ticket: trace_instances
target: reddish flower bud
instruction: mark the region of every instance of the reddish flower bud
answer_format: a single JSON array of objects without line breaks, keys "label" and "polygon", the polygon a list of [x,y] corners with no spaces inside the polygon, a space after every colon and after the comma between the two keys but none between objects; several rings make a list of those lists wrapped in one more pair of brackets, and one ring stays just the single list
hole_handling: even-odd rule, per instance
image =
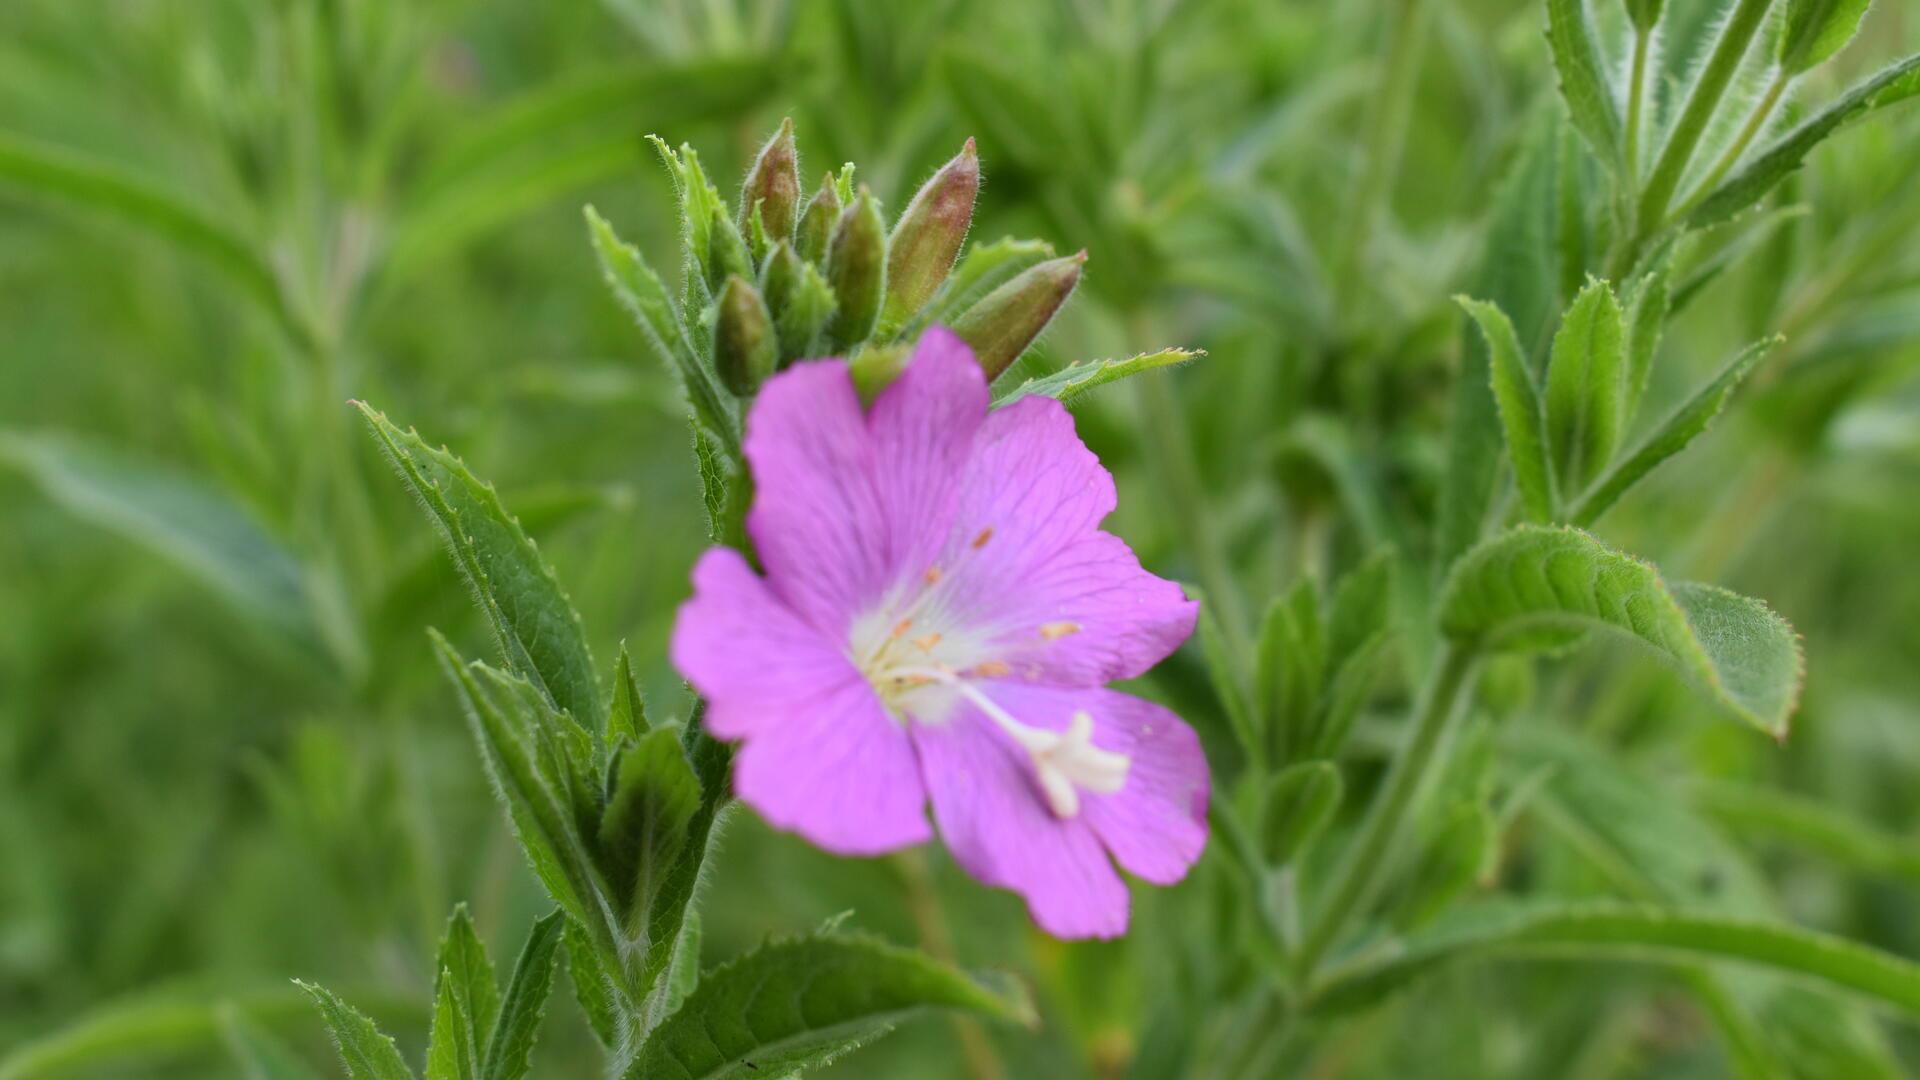
[{"label": "reddish flower bud", "polygon": [[1065,303],[1077,285],[1087,256],[1084,250],[1076,254],[1039,263],[999,287],[955,318],[952,330],[970,345],[990,381],[998,376],[1026,350]]},{"label": "reddish flower bud", "polygon": [[961,151],[924,184],[902,214],[890,237],[887,270],[887,294],[880,321],[883,334],[903,326],[934,294],[950,273],[969,229],[980,183],[980,168],[973,138],[969,138]]}]

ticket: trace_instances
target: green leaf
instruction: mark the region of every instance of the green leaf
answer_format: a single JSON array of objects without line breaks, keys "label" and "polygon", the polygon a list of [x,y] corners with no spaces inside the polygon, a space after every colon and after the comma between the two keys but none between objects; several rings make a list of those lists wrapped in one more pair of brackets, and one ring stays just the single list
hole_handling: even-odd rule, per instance
[{"label": "green leaf", "polygon": [[1623,410],[1623,423],[1629,423],[1637,414],[1640,403],[1650,382],[1653,364],[1670,307],[1670,277],[1672,262],[1671,257],[1663,257],[1640,279],[1631,296],[1627,314],[1627,355],[1626,398]]},{"label": "green leaf", "polygon": [[1626,392],[1623,315],[1611,289],[1605,281],[1590,280],[1569,308],[1554,338],[1545,391],[1546,433],[1558,481],[1568,490],[1577,489],[1609,462],[1622,432]]},{"label": "green leaf", "polygon": [[1509,456],[1528,517],[1540,523],[1556,520],[1557,510],[1552,468],[1547,457],[1544,411],[1530,366],[1508,317],[1494,304],[1456,296],[1456,300],[1471,315],[1479,327],[1487,345],[1493,395],[1498,407]]},{"label": "green leaf", "polygon": [[1592,147],[1596,156],[1611,168],[1620,166],[1622,155],[1622,124],[1586,0],[1548,0],[1548,42],[1562,97],[1573,122]]},{"label": "green leaf", "polygon": [[995,393],[994,408],[1003,407],[1028,396],[1052,397],[1069,407],[1084,394],[1105,385],[1136,374],[1183,364],[1204,355],[1204,351],[1172,348],[1119,360],[1112,359],[1073,363],[1050,375],[1028,379],[1005,391]]},{"label": "green leaf", "polygon": [[1383,632],[1392,628],[1393,592],[1396,562],[1393,550],[1383,547],[1367,557],[1362,563],[1344,576],[1335,589],[1328,621],[1328,661],[1330,666],[1337,666],[1365,648]]},{"label": "green leaf", "polygon": [[460,459],[443,448],[433,449],[412,429],[402,432],[382,414],[356,401],[377,443],[420,502],[483,610],[509,669],[538,686],[548,699],[592,730],[600,729],[605,704],[580,619],[552,571],[515,517],[507,511],[491,484],[478,480]]},{"label": "green leaf", "polygon": [[1822,63],[1844,48],[1856,34],[1872,0],[1786,0],[1777,52],[1778,60],[1787,76],[1801,74]]},{"label": "green leaf", "polygon": [[603,743],[609,752],[620,745],[623,740],[636,741],[650,730],[646,712],[644,696],[634,675],[626,643],[622,640],[616,660],[613,695],[608,711],[608,721]]},{"label": "green leaf", "polygon": [[[1496,191],[1483,254],[1470,291],[1497,305],[1513,319],[1520,341],[1531,350],[1553,310],[1557,293],[1554,243],[1556,111],[1543,109],[1529,128],[1513,165]],[[1503,434],[1491,387],[1488,351],[1479,333],[1468,333],[1462,343],[1460,370],[1455,379],[1446,468],[1440,494],[1433,565],[1442,571],[1482,536],[1496,498]]]},{"label": "green leaf", "polygon": [[1745,164],[1695,204],[1684,220],[1688,229],[1699,229],[1729,220],[1764,197],[1778,183],[1801,166],[1807,153],[1835,132],[1872,111],[1920,94],[1920,53],[1888,66],[1860,83],[1750,157]]},{"label": "green leaf", "polygon": [[273,634],[277,640],[312,654],[333,657],[344,667],[357,666],[359,647],[350,627],[333,634],[326,633],[309,589],[308,569],[242,507],[188,474],[134,458],[82,440],[55,434],[0,431],[0,461],[10,462],[32,480],[50,500],[86,522],[118,534],[158,554],[203,583],[240,616]]},{"label": "green leaf", "polygon": [[1357,716],[1370,697],[1393,638],[1392,630],[1384,629],[1371,636],[1350,652],[1335,670],[1325,690],[1312,741],[1305,749],[1310,756],[1331,758],[1337,755],[1345,745]]},{"label": "green leaf", "polygon": [[1267,865],[1275,869],[1287,865],[1309,847],[1332,818],[1342,799],[1344,781],[1332,761],[1300,761],[1283,769],[1270,780],[1265,793],[1261,842]]},{"label": "green leaf", "polygon": [[678,1010],[700,981],[700,958],[703,930],[699,910],[690,906],[685,913],[666,978],[661,1004],[663,1013],[669,1015]]},{"label": "green leaf", "polygon": [[1256,648],[1253,693],[1258,728],[1265,735],[1269,758],[1273,762],[1290,761],[1314,743],[1317,712],[1327,675],[1327,628],[1321,613],[1318,589],[1310,579],[1302,579],[1287,593],[1273,599],[1264,616]]},{"label": "green leaf", "polygon": [[372,1021],[320,986],[296,980],[296,984],[306,991],[318,1005],[350,1080],[412,1080],[413,1074],[401,1056],[392,1039],[380,1032]]},{"label": "green leaf", "polygon": [[1802,683],[1803,661],[1797,638],[1786,622],[1759,602],[1709,585],[1665,582],[1654,567],[1608,547],[1578,529],[1520,526],[1479,545],[1458,563],[1443,589],[1437,609],[1442,630],[1453,639],[1487,648],[1538,648],[1547,643],[1565,645],[1570,635],[1590,629],[1609,629],[1654,650],[1726,712],[1782,739]]},{"label": "green leaf", "polygon": [[595,933],[596,942],[613,951],[613,932],[601,916],[597,871],[581,833],[571,794],[560,789],[543,764],[536,745],[539,718],[529,715],[543,699],[531,684],[476,663],[466,663],[445,639],[434,632],[433,640],[442,665],[458,692],[497,796],[507,808],[516,834],[537,876],[560,907]]},{"label": "green leaf", "polygon": [[615,995],[608,976],[589,933],[576,921],[569,917],[563,935],[563,944],[566,951],[568,970],[577,1001],[592,1031],[603,1046],[610,1048],[618,1046],[619,1024]]},{"label": "green leaf", "polygon": [[643,998],[635,1036],[642,1038],[668,1015],[675,991],[670,973],[676,963],[685,962],[687,940],[682,931],[708,865],[706,857],[729,801],[731,749],[707,735],[702,722],[705,706],[701,701],[681,733],[682,748],[701,789],[701,805],[686,827],[686,843],[664,871],[648,919],[644,953],[636,959],[638,975],[631,981]]},{"label": "green leaf", "polygon": [[308,322],[293,306],[263,249],[208,210],[145,179],[129,175],[107,163],[92,160],[68,150],[34,143],[0,131],[0,182],[42,199],[95,214],[158,237],[183,252],[200,257],[228,276],[247,296],[272,316],[299,345],[311,346],[314,336]]},{"label": "green leaf", "polygon": [[[721,441],[731,454],[738,455],[739,431],[734,409],[706,358],[708,343],[689,339],[689,327],[676,311],[658,275],[650,268],[637,248],[621,240],[609,224],[589,205],[584,211],[592,240],[605,280],[623,307],[634,317],[651,354],[675,374],[693,416],[706,431]],[[703,309],[709,298],[702,296],[700,309],[687,309],[696,313]],[[708,213],[722,213],[711,206]]]},{"label": "green leaf", "polygon": [[1589,961],[1672,962],[1720,960],[1749,965],[1863,997],[1920,1016],[1920,965],[1837,937],[1771,922],[1606,903],[1537,906],[1488,903],[1461,909],[1440,925],[1403,943],[1402,947],[1330,972],[1315,998],[1321,1009],[1336,1010],[1367,1004],[1446,963],[1484,958],[1541,956]]},{"label": "green leaf", "polygon": [[626,1076],[631,1080],[772,1080],[823,1066],[851,1050],[886,1033],[899,1022],[929,1008],[947,1008],[1002,1020],[1029,1021],[1030,1006],[1010,989],[993,988],[921,954],[864,937],[821,935],[768,944],[709,973],[677,1012],[651,1033]]},{"label": "green leaf", "polygon": [[519,1080],[527,1074],[530,1064],[529,1059],[550,992],[554,965],[565,920],[563,912],[553,912],[536,921],[517,961],[502,1002],[500,1014],[487,1048],[481,1076],[484,1080]]},{"label": "green leaf", "polygon": [[1056,256],[1052,245],[1038,240],[1020,240],[1009,237],[992,243],[972,245],[927,308],[928,314],[909,330],[932,324],[950,325],[962,314],[982,299],[1023,272]]},{"label": "green leaf", "polygon": [[480,1053],[498,1015],[499,993],[493,969],[464,903],[452,915],[439,948],[435,1014],[429,1041],[427,1080],[476,1080],[480,1075]]},{"label": "green leaf", "polygon": [[611,899],[628,935],[645,935],[665,874],[679,856],[687,840],[687,828],[702,805],[701,787],[683,753],[678,729],[665,727],[653,730],[623,752],[618,763],[611,794],[599,826],[597,847],[612,893]]},{"label": "green leaf", "polygon": [[1600,518],[1626,491],[1709,429],[1736,389],[1772,348],[1785,339],[1777,336],[1752,344],[1735,356],[1720,372],[1657,427],[1634,451],[1627,455],[1597,481],[1592,489],[1575,504],[1567,520],[1585,528]]},{"label": "green leaf", "polygon": [[1484,873],[1497,837],[1497,823],[1488,807],[1478,802],[1462,802],[1453,808],[1409,870],[1404,893],[1393,915],[1397,926],[1408,930],[1429,924],[1457,900]]}]

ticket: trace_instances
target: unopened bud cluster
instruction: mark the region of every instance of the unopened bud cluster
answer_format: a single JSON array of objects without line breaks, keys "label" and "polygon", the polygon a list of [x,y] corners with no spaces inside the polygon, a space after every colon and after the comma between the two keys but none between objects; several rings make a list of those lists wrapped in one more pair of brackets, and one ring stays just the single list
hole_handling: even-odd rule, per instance
[{"label": "unopened bud cluster", "polygon": [[934,323],[946,324],[971,345],[990,380],[1002,373],[1033,343],[1078,284],[1085,253],[1055,259],[1043,244],[1004,242],[962,256],[982,176],[973,139],[925,183],[889,229],[879,201],[864,184],[855,184],[853,165],[826,174],[804,202],[792,122],[787,119],[761,149],[746,176],[735,207],[727,208],[706,180],[690,147],[666,154],[679,187],[686,227],[688,316],[699,314],[714,371],[729,392],[749,398],[769,375],[798,360],[829,355],[853,357],[909,340]]}]

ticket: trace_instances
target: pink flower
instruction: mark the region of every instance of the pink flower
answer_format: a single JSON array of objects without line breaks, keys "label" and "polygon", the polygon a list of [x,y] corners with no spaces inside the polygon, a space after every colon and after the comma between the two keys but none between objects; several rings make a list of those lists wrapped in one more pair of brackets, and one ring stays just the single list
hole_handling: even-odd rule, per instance
[{"label": "pink flower", "polygon": [[842,855],[875,855],[930,840],[926,802],[957,861],[980,881],[1020,892],[1039,926],[1060,937],[1119,936],[1128,924],[1129,893],[1110,861],[1157,885],[1181,879],[1205,846],[1209,776],[1196,734],[1167,708],[1104,687],[1107,682],[1141,675],[1191,635],[1199,608],[1174,584],[1147,573],[1124,542],[1097,527],[1116,504],[1115,486],[1057,401],[1033,396],[991,413],[985,377],[965,344],[938,327],[924,336],[903,375],[864,412],[844,362],[805,362],[768,381],[750,412],[744,449],[757,487],[747,526],[767,575],[730,549],[710,549],[693,570],[695,594],[680,610],[671,648],[675,666],[707,700],[706,725],[717,738],[744,741],[734,761],[735,792],[772,823]]}]

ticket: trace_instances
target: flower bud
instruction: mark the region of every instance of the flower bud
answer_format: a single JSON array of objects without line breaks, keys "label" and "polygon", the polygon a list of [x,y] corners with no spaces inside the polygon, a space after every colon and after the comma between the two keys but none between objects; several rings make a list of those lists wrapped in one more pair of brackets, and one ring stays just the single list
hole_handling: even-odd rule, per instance
[{"label": "flower bud", "polygon": [[829,345],[838,352],[864,341],[872,334],[885,291],[887,241],[878,203],[863,185],[852,205],[842,212],[828,246],[826,276],[835,293],[839,309],[829,325]]},{"label": "flower bud", "polygon": [[732,275],[727,278],[717,299],[713,342],[715,367],[726,387],[739,397],[750,397],[777,366],[777,346],[772,320],[766,304],[754,286],[740,276]]},{"label": "flower bud", "polygon": [[842,209],[832,173],[828,173],[823,179],[820,189],[807,204],[797,228],[795,247],[801,258],[817,265],[824,264],[833,229]]},{"label": "flower bud", "polygon": [[751,219],[757,203],[768,247],[792,236],[800,194],[792,120],[788,117],[760,151],[742,186],[737,216],[738,227],[743,235],[752,236]]},{"label": "flower bud", "polygon": [[1083,252],[1038,263],[993,291],[957,317],[950,328],[972,348],[989,381],[997,377],[1028,348],[1064,304],[1079,281],[1087,253]]},{"label": "flower bud", "polygon": [[754,276],[753,265],[741,232],[727,216],[717,203],[712,210],[708,241],[709,250],[706,265],[709,289],[716,295],[729,275],[750,279]]},{"label": "flower bud", "polygon": [[779,366],[784,367],[793,360],[817,354],[821,334],[834,311],[836,303],[834,293],[817,268],[801,259],[791,244],[782,241],[772,250],[762,274],[760,290],[772,315],[779,347]]},{"label": "flower bud", "polygon": [[886,299],[880,321],[883,332],[902,327],[933,295],[951,271],[970,226],[980,182],[980,171],[974,140],[969,138],[959,154],[944,165],[915,195],[896,224],[889,241]]}]

